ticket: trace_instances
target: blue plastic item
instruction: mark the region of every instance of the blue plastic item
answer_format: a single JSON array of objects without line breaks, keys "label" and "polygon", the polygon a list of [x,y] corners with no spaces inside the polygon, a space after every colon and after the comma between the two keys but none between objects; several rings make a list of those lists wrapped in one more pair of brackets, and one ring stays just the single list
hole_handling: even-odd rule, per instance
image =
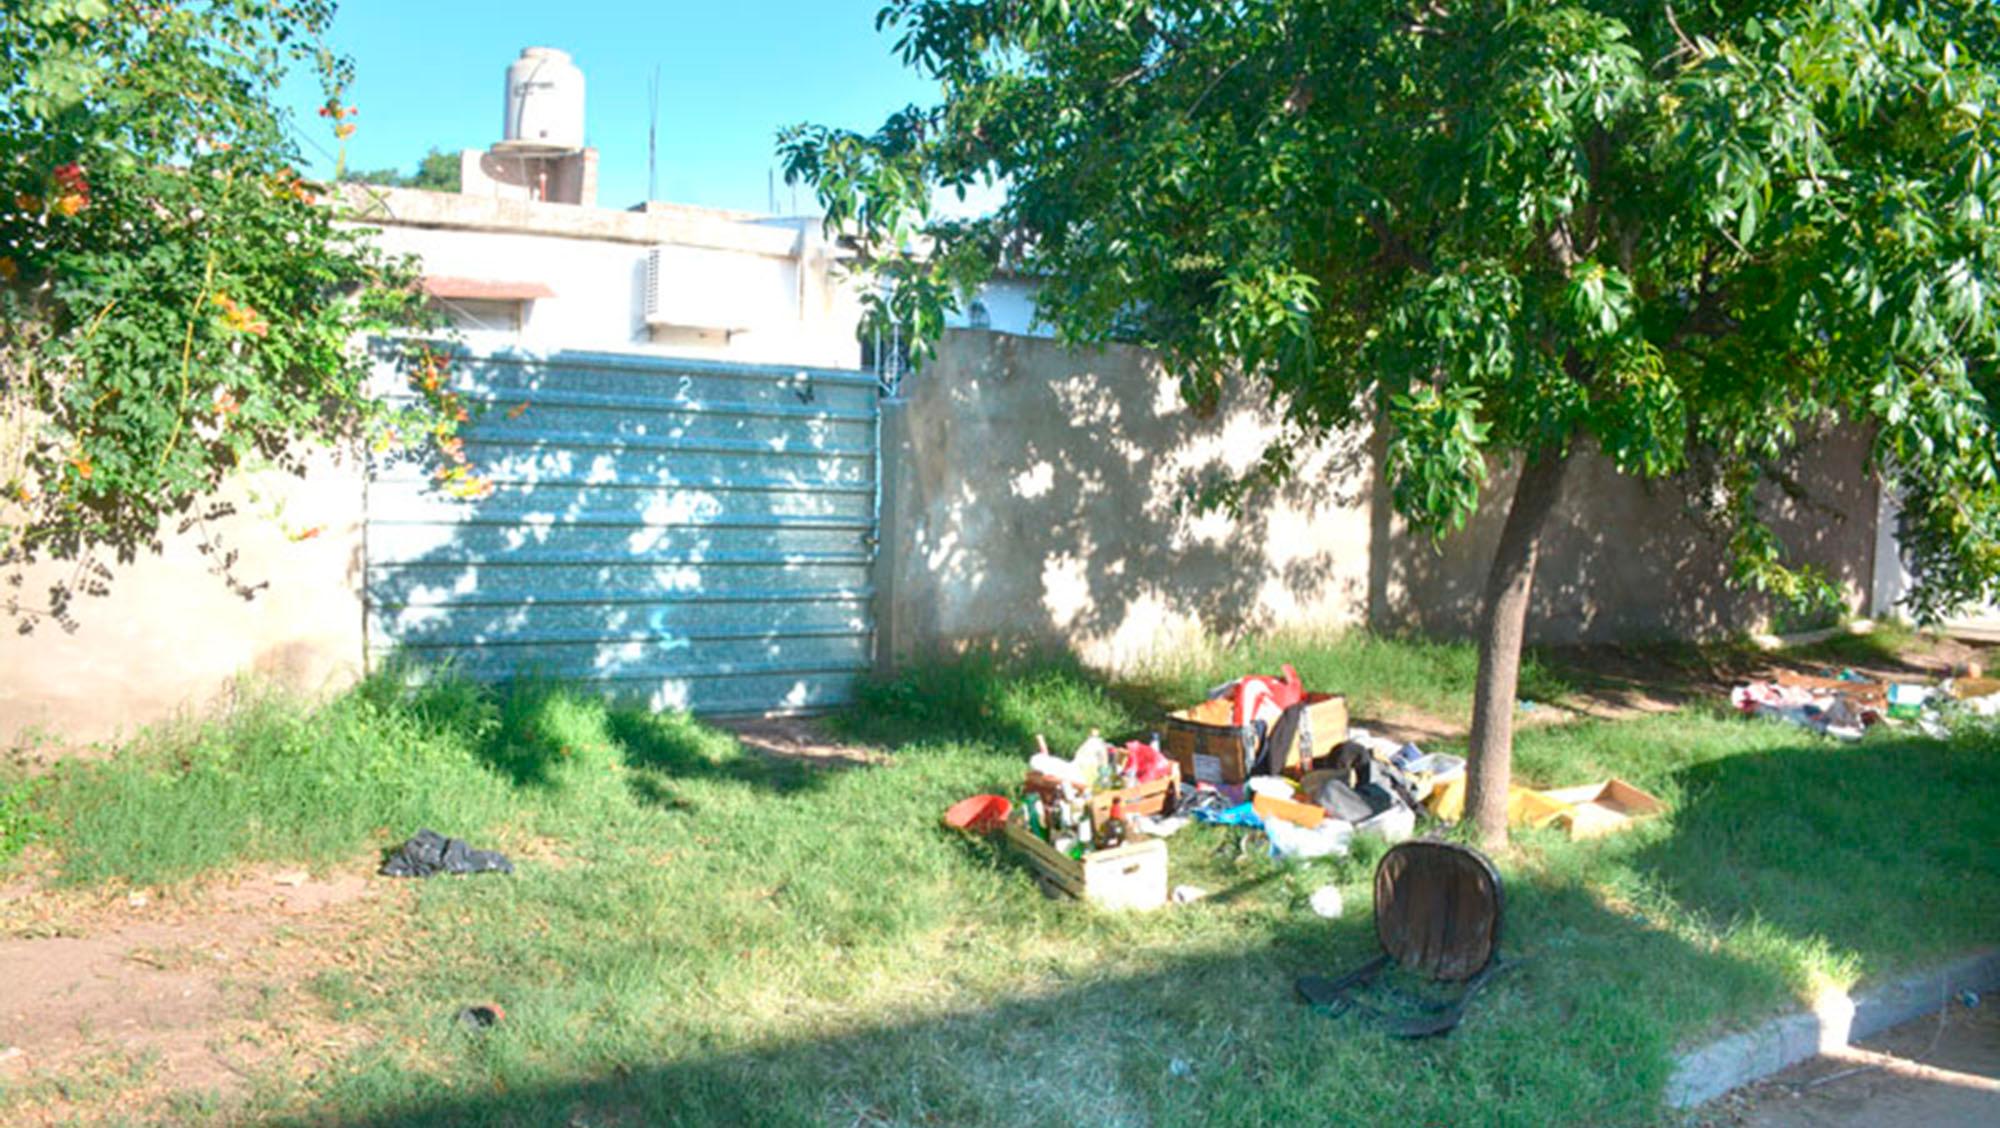
[{"label": "blue plastic item", "polygon": [[1197,809],[1192,813],[1195,819],[1204,823],[1259,828],[1263,826],[1261,818],[1254,812],[1252,803],[1247,802],[1221,810],[1207,809]]}]

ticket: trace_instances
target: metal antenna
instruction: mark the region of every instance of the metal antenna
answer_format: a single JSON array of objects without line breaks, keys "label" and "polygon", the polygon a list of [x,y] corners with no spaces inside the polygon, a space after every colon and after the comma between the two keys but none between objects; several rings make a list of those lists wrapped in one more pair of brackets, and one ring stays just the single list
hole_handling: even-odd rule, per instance
[{"label": "metal antenna", "polygon": [[657,135],[660,69],[657,62],[649,79],[649,121],[648,152],[649,174],[647,200],[655,200],[659,198],[657,175]]}]

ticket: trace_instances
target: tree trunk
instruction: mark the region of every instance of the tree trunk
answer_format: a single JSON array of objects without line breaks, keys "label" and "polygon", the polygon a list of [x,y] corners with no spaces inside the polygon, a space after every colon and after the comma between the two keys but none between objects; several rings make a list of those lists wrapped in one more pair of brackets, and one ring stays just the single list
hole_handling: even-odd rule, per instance
[{"label": "tree trunk", "polygon": [[1480,630],[1480,651],[1470,738],[1467,810],[1482,846],[1504,846],[1507,834],[1507,799],[1510,786],[1512,739],[1521,652],[1535,566],[1546,519],[1559,499],[1570,457],[1555,450],[1531,453],[1522,468],[1487,581]]}]

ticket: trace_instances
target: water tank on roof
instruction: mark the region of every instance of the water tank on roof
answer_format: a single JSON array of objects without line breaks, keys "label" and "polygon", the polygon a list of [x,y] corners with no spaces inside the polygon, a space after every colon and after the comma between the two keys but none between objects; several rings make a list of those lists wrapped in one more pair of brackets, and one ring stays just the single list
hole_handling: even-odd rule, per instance
[{"label": "water tank on roof", "polygon": [[507,70],[504,139],[496,148],[514,151],[556,153],[578,150],[584,147],[584,76],[565,51],[544,47],[526,47]]}]

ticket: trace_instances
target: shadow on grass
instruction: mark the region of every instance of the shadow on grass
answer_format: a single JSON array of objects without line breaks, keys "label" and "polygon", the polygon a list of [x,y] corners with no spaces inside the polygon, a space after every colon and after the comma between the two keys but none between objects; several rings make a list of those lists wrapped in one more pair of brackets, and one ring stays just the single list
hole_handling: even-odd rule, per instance
[{"label": "shadow on grass", "polygon": [[674,790],[674,783],[699,780],[738,783],[781,797],[818,789],[837,773],[857,766],[849,761],[831,760],[808,762],[765,755],[746,750],[733,735],[703,725],[684,714],[653,714],[638,710],[621,710],[608,714],[607,729],[622,750],[625,763],[633,770],[628,781],[639,800],[670,809],[687,809],[690,803]]},{"label": "shadow on grass", "polygon": [[1804,738],[1796,746],[1702,762],[1674,773],[1682,793],[1673,835],[1657,841],[1635,859],[1673,899],[1718,923],[1757,921],[1789,936],[1822,938],[1830,947],[1857,953],[1862,974],[1877,973],[1991,941],[2000,911],[2000,750],[1993,737],[1966,736],[1946,743],[1919,738],[1873,738],[1852,747]]},{"label": "shadow on grass", "polygon": [[[675,791],[675,782],[702,781],[736,783],[782,797],[818,787],[833,772],[852,765],[838,761],[807,763],[756,754],[743,748],[735,737],[678,711],[655,712],[643,706],[606,700],[594,693],[555,682],[526,681],[500,684],[472,691],[490,695],[498,716],[474,745],[476,757],[519,787],[555,787],[574,764],[597,757],[619,760],[632,771],[626,777],[633,792],[643,803],[678,810],[692,809],[689,801]],[[447,690],[456,696],[469,692],[461,685]]]},{"label": "shadow on grass", "polygon": [[999,647],[996,643],[957,654],[910,660],[896,676],[868,680],[858,687],[856,704],[832,718],[832,725],[845,736],[890,748],[940,742],[983,743],[1025,760],[1034,750],[1035,736],[1043,734],[1056,752],[1064,755],[1095,728],[1110,740],[1145,736],[1144,725],[1157,725],[1169,706],[1153,688],[1108,678],[1066,651]]},{"label": "shadow on grass", "polygon": [[[554,1081],[482,1075],[496,1058],[471,1048],[456,1091],[398,1103],[371,1086],[378,1108],[348,1109],[344,1118],[315,1112],[309,1122],[375,1126],[448,1124],[861,1123],[1355,1123],[1610,1124],[1642,1121],[1653,1115],[1680,1029],[1697,1020],[1715,985],[1769,996],[1786,990],[1782,975],[1689,945],[1606,909],[1579,887],[1530,885],[1510,892],[1509,956],[1531,956],[1480,994],[1460,1029],[1424,1043],[1391,1040],[1363,1018],[1320,1016],[1293,999],[1295,976],[1349,970],[1374,954],[1372,927],[1364,912],[1330,923],[1300,912],[1272,922],[1251,944],[1146,960],[1138,970],[1074,980],[1051,992],[1037,985],[984,1005],[811,1035],[776,1034],[744,1046],[723,1037],[694,1037],[652,1051],[666,1060],[606,1060]],[[502,1030],[492,1037],[536,1036]]]}]

